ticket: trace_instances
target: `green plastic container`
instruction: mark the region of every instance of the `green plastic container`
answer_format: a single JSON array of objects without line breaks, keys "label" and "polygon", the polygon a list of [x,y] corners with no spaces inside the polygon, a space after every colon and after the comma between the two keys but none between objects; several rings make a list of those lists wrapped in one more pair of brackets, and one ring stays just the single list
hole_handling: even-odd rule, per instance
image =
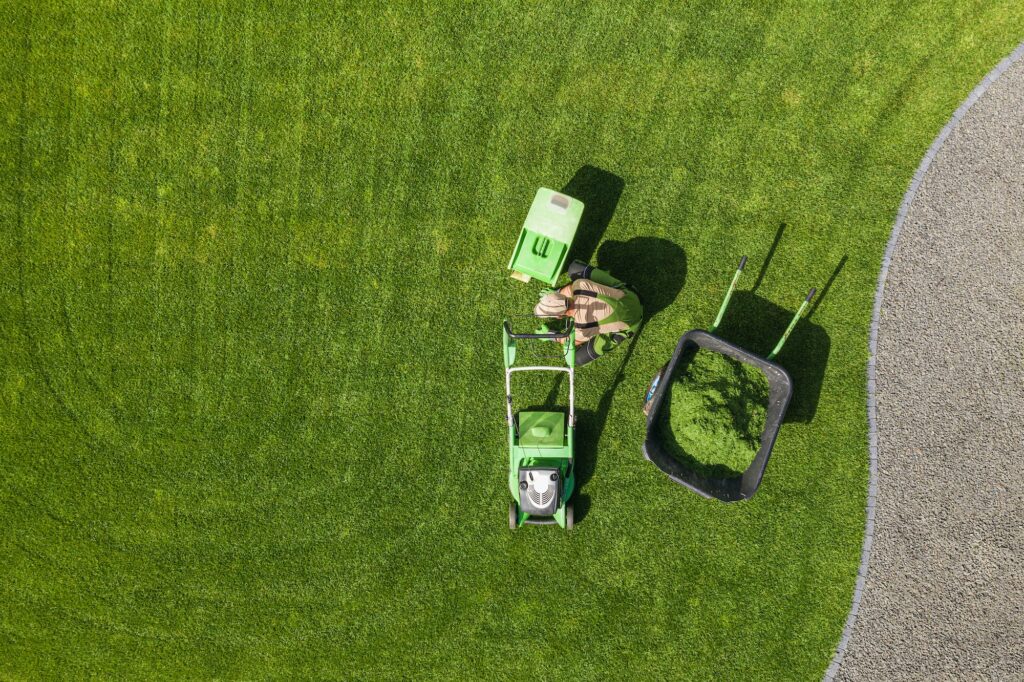
[{"label": "green plastic container", "polygon": [[563,269],[585,207],[581,201],[547,188],[539,188],[525,221],[508,267],[512,270],[511,277],[527,283],[534,278],[553,286]]}]

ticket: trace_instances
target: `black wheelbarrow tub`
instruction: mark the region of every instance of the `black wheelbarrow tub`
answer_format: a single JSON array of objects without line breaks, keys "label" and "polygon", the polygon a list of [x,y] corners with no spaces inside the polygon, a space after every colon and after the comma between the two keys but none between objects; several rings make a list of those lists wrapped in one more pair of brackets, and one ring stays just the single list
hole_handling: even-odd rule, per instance
[{"label": "black wheelbarrow tub", "polygon": [[[729,502],[748,499],[754,495],[760,485],[780,427],[792,395],[792,381],[785,369],[776,364],[703,330],[691,330],[682,336],[651,398],[651,408],[648,414],[645,440],[643,446],[643,455],[672,480],[703,496]],[[666,395],[678,365],[689,351],[701,348],[719,353],[762,370],[767,378],[769,386],[769,403],[767,409],[765,428],[761,435],[759,448],[752,462],[741,475],[726,477],[704,476],[673,457],[665,448],[659,435],[658,418]]]}]

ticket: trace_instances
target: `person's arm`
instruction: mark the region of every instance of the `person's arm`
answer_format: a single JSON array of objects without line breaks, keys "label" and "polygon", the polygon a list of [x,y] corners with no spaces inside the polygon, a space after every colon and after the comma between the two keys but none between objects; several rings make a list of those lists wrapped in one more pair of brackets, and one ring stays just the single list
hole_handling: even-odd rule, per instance
[{"label": "person's arm", "polygon": [[572,281],[579,279],[587,279],[603,285],[615,288],[623,288],[626,284],[606,271],[583,263],[579,261],[573,261],[567,269],[567,273]]},{"label": "person's arm", "polygon": [[624,282],[616,278],[607,271],[597,268],[592,268],[589,279],[599,284],[621,289],[626,286]]}]

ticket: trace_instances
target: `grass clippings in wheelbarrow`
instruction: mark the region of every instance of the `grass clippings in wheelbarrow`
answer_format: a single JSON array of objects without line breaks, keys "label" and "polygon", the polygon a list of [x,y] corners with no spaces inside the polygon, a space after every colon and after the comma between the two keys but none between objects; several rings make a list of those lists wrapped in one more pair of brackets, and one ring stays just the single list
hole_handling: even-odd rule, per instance
[{"label": "grass clippings in wheelbarrow", "polygon": [[751,463],[758,450],[761,434],[765,427],[769,390],[768,380],[761,370],[715,352],[700,349],[686,365],[679,369],[671,384],[667,410],[662,410],[661,423],[665,444],[674,456],[691,462],[696,469],[707,475],[724,476],[741,474]]}]

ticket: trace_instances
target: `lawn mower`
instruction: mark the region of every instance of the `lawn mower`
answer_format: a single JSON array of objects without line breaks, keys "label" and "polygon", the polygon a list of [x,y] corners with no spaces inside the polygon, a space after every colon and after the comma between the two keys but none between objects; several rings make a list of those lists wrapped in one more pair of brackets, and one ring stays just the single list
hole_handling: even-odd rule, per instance
[{"label": "lawn mower", "polygon": [[[525,524],[547,525],[556,524],[568,530],[573,528],[573,505],[571,499],[574,489],[574,447],[575,423],[574,400],[575,333],[573,321],[568,319],[562,331],[549,331],[544,327],[532,333],[514,333],[507,318],[503,324],[503,351],[505,371],[508,439],[510,453],[508,482],[513,501],[509,506],[509,527],[514,530]],[[523,411],[514,413],[511,385],[513,373],[527,371],[554,371],[567,373],[569,380],[568,411]],[[517,343],[528,340],[540,340],[559,349],[566,366],[529,365],[516,366]]]},{"label": "lawn mower", "polygon": [[[671,359],[652,379],[644,398],[644,411],[646,415],[646,434],[643,450],[644,456],[672,480],[703,496],[728,502],[747,499],[754,495],[759,486],[792,395],[792,381],[785,369],[773,361],[810,304],[816,290],[812,288],[772,351],[763,358],[715,335],[714,332],[720,325],[747,260],[745,255],[741,260],[714,322],[708,330],[697,329],[686,332],[679,341]],[[761,434],[758,448],[750,465],[738,476],[712,476],[700,474],[671,455],[663,440],[662,430],[658,428],[660,412],[665,408],[673,376],[701,349],[724,355],[738,362],[752,366],[764,373],[768,383],[768,403],[764,429]]]},{"label": "lawn mower", "polygon": [[583,213],[584,204],[579,200],[547,188],[540,188],[537,192],[521,231],[508,266],[514,279],[529,283],[533,277],[549,285],[553,285],[561,273]]}]

